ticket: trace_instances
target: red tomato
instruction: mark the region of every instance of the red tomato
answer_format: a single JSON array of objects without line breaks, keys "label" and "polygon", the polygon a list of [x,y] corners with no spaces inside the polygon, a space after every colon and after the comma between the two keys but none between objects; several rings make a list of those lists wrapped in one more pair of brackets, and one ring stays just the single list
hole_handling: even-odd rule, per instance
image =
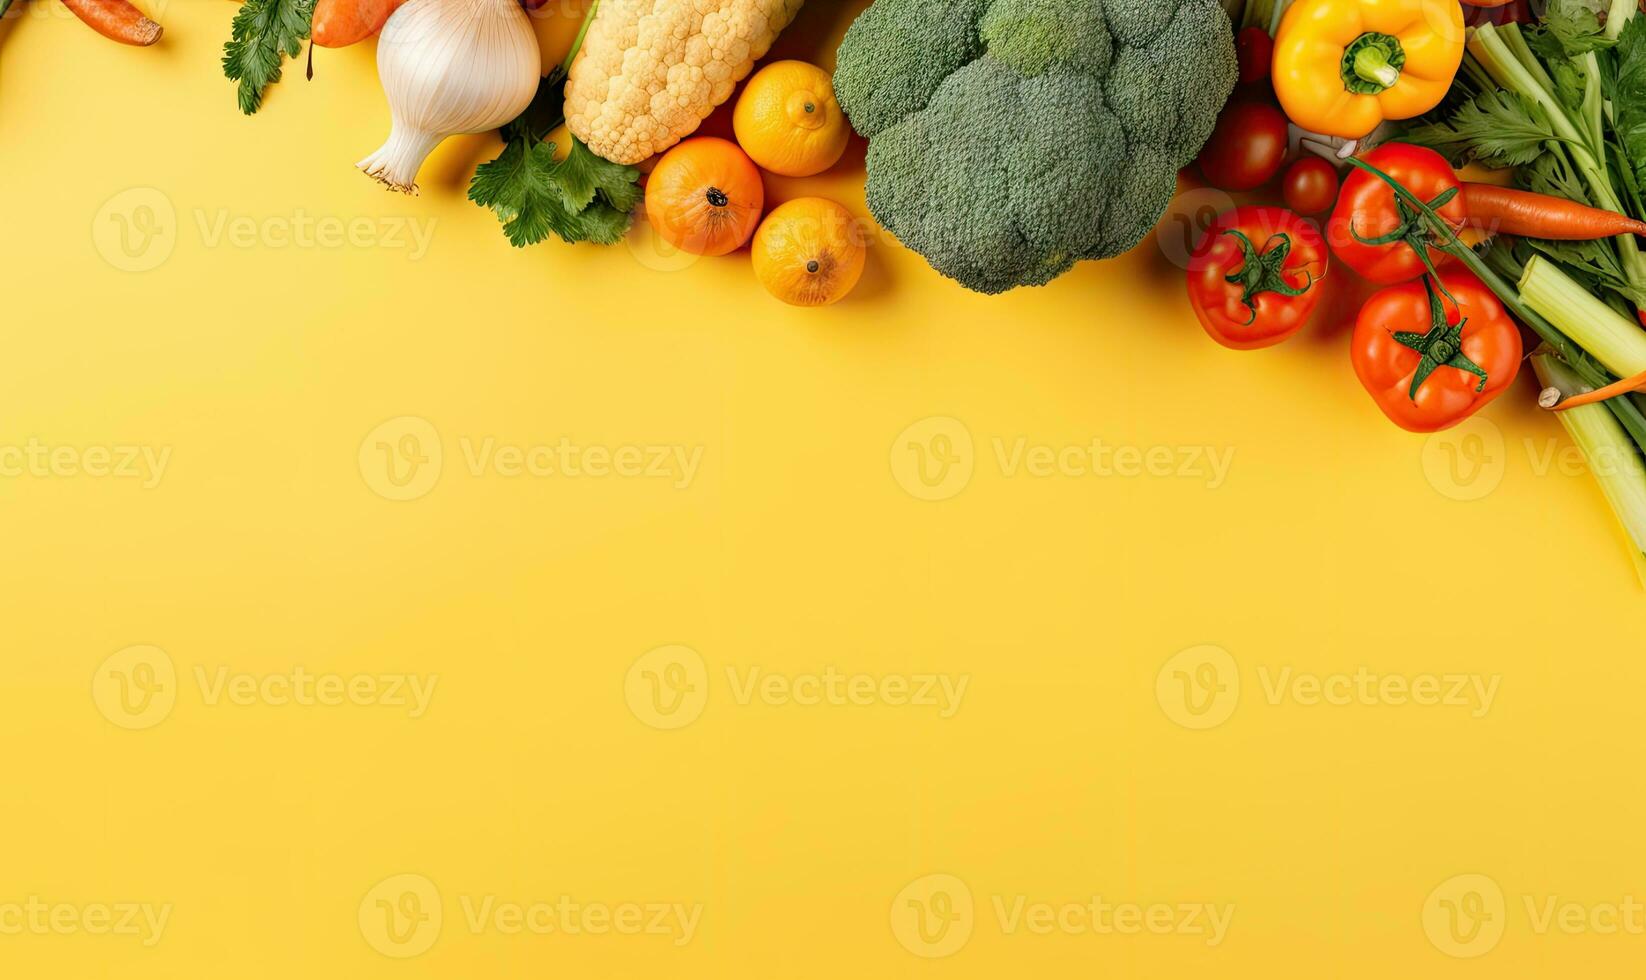
[{"label": "red tomato", "polygon": [[[1379,177],[1357,168],[1343,182],[1337,204],[1327,223],[1327,238],[1335,255],[1367,280],[1383,285],[1408,281],[1427,273],[1415,247],[1424,247],[1437,270],[1453,261],[1450,256],[1427,245],[1428,233],[1416,212],[1397,198],[1393,190]],[[1366,153],[1360,159],[1388,175],[1455,225],[1460,225],[1466,218],[1458,180],[1446,160],[1433,150],[1404,143],[1387,143]]]},{"label": "red tomato", "polygon": [[1438,281],[1456,302],[1436,288],[1431,277],[1386,288],[1369,297],[1357,319],[1350,344],[1355,374],[1388,418],[1411,432],[1433,432],[1455,425],[1497,397],[1516,378],[1522,354],[1521,335],[1495,295],[1466,269],[1443,271]]},{"label": "red tomato", "polygon": [[1225,107],[1210,138],[1198,157],[1200,170],[1209,184],[1220,189],[1233,191],[1253,189],[1267,183],[1278,170],[1286,152],[1287,120],[1278,108],[1264,101],[1238,97]]},{"label": "red tomato", "polygon": [[1236,49],[1240,84],[1248,85],[1264,81],[1270,77],[1274,45],[1271,37],[1264,29],[1256,27],[1247,27],[1239,31],[1236,37]]},{"label": "red tomato", "polygon": [[1336,167],[1319,156],[1309,155],[1300,159],[1288,167],[1282,179],[1282,195],[1287,206],[1301,215],[1315,215],[1330,209],[1336,200],[1339,188],[1339,176]]},{"label": "red tomato", "polygon": [[1203,327],[1215,341],[1233,349],[1255,349],[1279,343],[1297,332],[1305,324],[1319,298],[1318,282],[1326,275],[1330,255],[1316,230],[1290,211],[1275,207],[1242,206],[1219,215],[1190,256],[1187,277],[1189,300]]}]

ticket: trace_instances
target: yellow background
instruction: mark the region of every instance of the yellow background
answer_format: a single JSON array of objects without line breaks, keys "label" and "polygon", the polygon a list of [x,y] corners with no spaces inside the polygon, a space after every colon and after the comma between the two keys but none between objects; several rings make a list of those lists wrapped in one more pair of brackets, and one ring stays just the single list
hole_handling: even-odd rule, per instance
[{"label": "yellow background", "polygon": [[[1641,962],[1646,936],[1536,928],[1525,906],[1555,896],[1589,910],[1646,893],[1638,749],[1642,594],[1609,513],[1589,477],[1546,456],[1569,446],[1523,379],[1466,432],[1426,441],[1390,426],[1354,382],[1340,309],[1271,351],[1233,354],[1207,341],[1186,308],[1167,230],[1132,254],[999,299],[967,294],[891,243],[876,243],[859,291],[831,310],[792,311],[762,293],[743,255],[685,264],[648,246],[514,248],[462,191],[493,137],[451,139],[429,161],[418,199],[390,195],[352,169],[388,132],[370,46],[318,52],[312,84],[292,65],[258,117],[242,118],[217,64],[232,4],[171,0],[157,49],[126,49],[95,36],[51,0],[29,0],[0,30],[0,267],[4,270],[0,445],[170,449],[160,481],[35,472],[2,478],[0,902],[171,904],[162,940],[45,930],[0,935],[0,974],[23,977],[451,977],[1538,976],[1610,972]],[[702,905],[694,936],[517,934],[468,927],[463,903],[557,901]],[[1227,937],[1008,932],[994,904],[1085,901],[1214,904],[1234,909]],[[439,675],[426,715],[383,705],[208,704],[195,671],[287,677],[298,667],[315,675]],[[474,473],[464,447],[557,445],[675,446],[703,452],[693,481]],[[833,669],[848,674],[966,677],[960,709],[740,699],[726,670],[796,678]],[[1264,688],[1280,672],[1337,677],[1361,669],[1404,680],[1452,673],[1499,679],[1491,709],[1364,702],[1307,705]],[[1006,473],[1000,450],[1109,444],[1232,451],[1228,478]],[[207,241],[218,219],[278,229],[298,216],[435,221],[428,251]],[[420,957],[383,956],[369,926],[378,883],[410,873],[434,885],[443,929]],[[99,710],[122,649],[157,646],[176,670],[169,716],[129,731]],[[438,481],[418,500],[385,500],[367,433],[408,416],[443,449]],[[894,922],[933,874],[954,875],[975,903],[952,956],[913,956]],[[674,644],[700,657],[701,716],[663,731],[629,672],[648,651]],[[944,500],[916,499],[906,426],[954,418],[972,440],[970,480]],[[1499,889],[1501,941],[1454,948],[1426,914],[1467,873]],[[149,271],[123,271],[114,213],[158,196],[172,211],[170,252]],[[1172,699],[1178,652],[1205,646],[1224,693],[1227,720],[1201,731]],[[825,59],[860,3],[812,2],[780,50]],[[838,171],[811,181],[768,179],[772,199],[822,192],[861,212],[861,144]],[[551,61],[578,18],[553,0],[538,22]]]}]

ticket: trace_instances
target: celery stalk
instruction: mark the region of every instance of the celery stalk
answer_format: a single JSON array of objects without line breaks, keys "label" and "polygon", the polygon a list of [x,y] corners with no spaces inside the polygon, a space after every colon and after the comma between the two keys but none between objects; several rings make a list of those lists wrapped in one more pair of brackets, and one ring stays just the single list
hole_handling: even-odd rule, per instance
[{"label": "celery stalk", "polygon": [[1646,335],[1638,324],[1622,316],[1579,284],[1544,256],[1538,255],[1528,261],[1517,288],[1525,303],[1622,379],[1646,372]]},{"label": "celery stalk", "polygon": [[1605,33],[1608,38],[1615,40],[1619,37],[1623,28],[1636,11],[1638,0],[1611,0],[1605,27]]},{"label": "celery stalk", "polygon": [[[1600,404],[1591,404],[1556,413],[1567,433],[1579,449],[1629,540],[1628,550],[1642,585],[1646,587],[1646,518],[1646,470],[1634,445],[1610,411]],[[1571,370],[1549,349],[1543,348],[1531,356],[1532,365],[1541,385],[1555,388],[1567,395],[1589,390]]]},{"label": "celery stalk", "polygon": [[[1586,96],[1587,116],[1574,119],[1569,108],[1554,95],[1554,84],[1526,43],[1517,25],[1511,24],[1498,28],[1488,23],[1471,30],[1466,44],[1469,51],[1499,86],[1537,103],[1546,111],[1555,133],[1565,141],[1565,148],[1590,189],[1591,205],[1620,213],[1625,210],[1606,167],[1606,149],[1602,133],[1599,138],[1590,128],[1599,129],[1599,72],[1593,58],[1589,58],[1590,72],[1587,80],[1592,91]],[[1646,289],[1646,263],[1632,234],[1615,239],[1625,276],[1631,284]]]}]

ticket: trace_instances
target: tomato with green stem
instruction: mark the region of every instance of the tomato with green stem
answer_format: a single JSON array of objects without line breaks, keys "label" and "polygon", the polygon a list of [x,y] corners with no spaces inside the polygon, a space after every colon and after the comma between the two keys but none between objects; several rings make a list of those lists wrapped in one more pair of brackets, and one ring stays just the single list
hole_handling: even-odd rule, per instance
[{"label": "tomato with green stem", "polygon": [[1316,229],[1292,212],[1276,207],[1242,206],[1219,215],[1188,258],[1187,285],[1192,309],[1210,337],[1231,349],[1256,349],[1279,343],[1296,333],[1307,321],[1319,299],[1319,284],[1329,266],[1329,254]]},{"label": "tomato with green stem", "polygon": [[1485,406],[1507,388],[1518,372],[1523,349],[1519,329],[1490,289],[1466,269],[1452,269],[1422,280],[1394,285],[1371,295],[1359,313],[1351,340],[1352,361],[1357,377],[1387,417],[1400,427],[1415,432],[1434,432],[1455,425]]},{"label": "tomato with green stem", "polygon": [[[1408,281],[1452,263],[1452,257],[1436,245],[1422,215],[1392,190],[1388,183],[1359,168],[1343,181],[1336,206],[1327,222],[1327,236],[1335,256],[1370,282],[1386,285]],[[1422,200],[1455,228],[1467,219],[1460,184],[1447,161],[1433,150],[1404,143],[1387,143],[1360,157]]]}]

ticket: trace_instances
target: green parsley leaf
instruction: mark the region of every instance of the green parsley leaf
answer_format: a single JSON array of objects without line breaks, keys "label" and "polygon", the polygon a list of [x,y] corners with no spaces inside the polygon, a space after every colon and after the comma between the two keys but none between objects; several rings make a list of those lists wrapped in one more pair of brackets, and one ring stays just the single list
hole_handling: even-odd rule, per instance
[{"label": "green parsley leaf", "polygon": [[1447,121],[1429,123],[1411,129],[1401,139],[1433,148],[1452,161],[1474,160],[1494,169],[1529,164],[1545,156],[1548,142],[1562,139],[1554,131],[1548,115],[1542,107],[1519,94],[1492,88],[1461,104]]},{"label": "green parsley leaf", "polygon": [[1599,15],[1604,6],[1594,0],[1550,0],[1542,19],[1542,27],[1530,35],[1528,44],[1544,59],[1564,58],[1611,47],[1615,42],[1604,34]]},{"label": "green parsley leaf", "polygon": [[282,73],[282,57],[295,57],[300,53],[302,44],[310,35],[315,0],[246,0],[232,21],[231,40],[225,43],[222,64],[226,78],[238,82],[238,103],[241,111],[249,115],[259,110],[266,87],[280,80]]},{"label": "green parsley leaf", "polygon": [[628,230],[631,212],[642,200],[638,171],[600,158],[573,136],[566,159],[555,161],[556,144],[542,139],[562,122],[564,75],[558,69],[543,79],[533,100],[520,117],[503,127],[504,150],[495,160],[479,165],[469,187],[468,199],[493,210],[502,221],[505,234],[515,247],[538,243],[553,234],[569,243],[587,241],[614,245]]},{"label": "green parsley leaf", "polygon": [[1622,30],[1614,56],[1617,68],[1611,103],[1615,114],[1613,130],[1633,168],[1638,183],[1646,186],[1646,16],[1637,15],[1631,18]]}]

